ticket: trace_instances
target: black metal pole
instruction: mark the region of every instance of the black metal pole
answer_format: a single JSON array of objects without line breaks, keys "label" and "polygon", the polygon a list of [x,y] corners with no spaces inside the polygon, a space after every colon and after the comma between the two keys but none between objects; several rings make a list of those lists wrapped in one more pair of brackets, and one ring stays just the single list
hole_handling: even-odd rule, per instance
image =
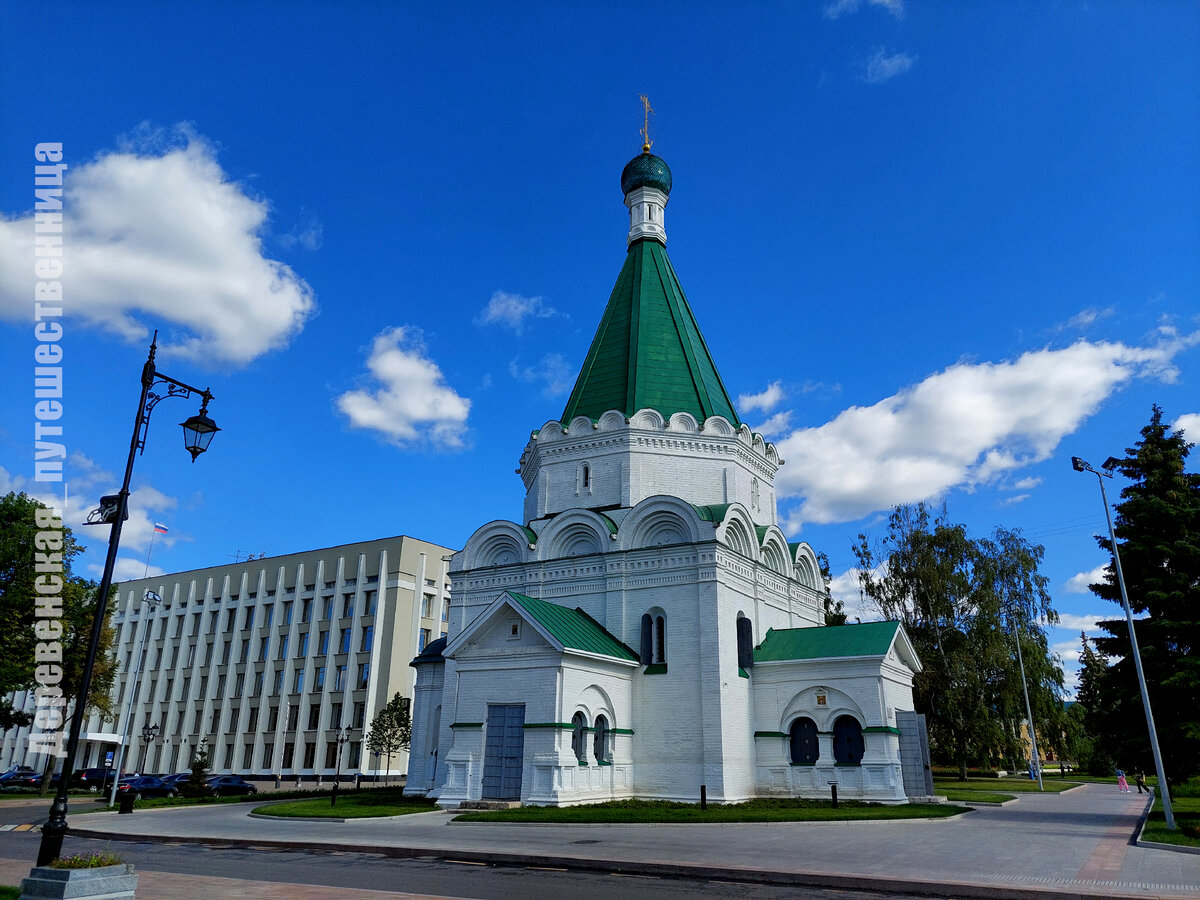
[{"label": "black metal pole", "polygon": [[126,514],[131,476],[140,436],[148,393],[155,376],[155,344],[152,343],[148,359],[144,366],[141,380],[142,386],[123,482],[120,490],[115,519],[111,526],[108,550],[97,599],[95,614],[86,657],[76,695],[65,757],[57,791],[49,812],[49,819],[42,829],[42,837],[37,860],[37,866],[45,866],[61,855],[63,840],[68,830],[67,814],[68,810],[67,789],[72,774],[92,677],[92,672],[103,628],[123,523]]}]

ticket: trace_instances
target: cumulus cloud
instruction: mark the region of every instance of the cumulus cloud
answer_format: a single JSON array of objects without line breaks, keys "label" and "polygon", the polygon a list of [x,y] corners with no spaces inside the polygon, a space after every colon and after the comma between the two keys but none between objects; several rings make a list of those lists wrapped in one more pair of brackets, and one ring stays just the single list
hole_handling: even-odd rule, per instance
[{"label": "cumulus cloud", "polygon": [[547,397],[555,397],[566,393],[573,385],[575,372],[562,354],[552,353],[546,355],[538,362],[530,366],[522,366],[515,358],[509,365],[510,375],[520,381],[531,383],[540,383],[542,387],[542,394]]},{"label": "cumulus cloud", "polygon": [[476,317],[474,321],[477,326],[497,324],[510,329],[517,334],[522,334],[527,318],[548,318],[556,315],[557,311],[548,305],[539,297],[528,297],[497,290],[490,299],[487,305]]},{"label": "cumulus cloud", "polygon": [[[833,0],[823,8],[823,15],[828,19],[835,19],[858,11],[863,5],[863,0]],[[866,5],[883,8],[899,19],[904,16],[904,5],[903,0],[865,0]]]},{"label": "cumulus cloud", "polygon": [[876,48],[865,63],[863,78],[868,84],[880,84],[909,71],[917,61],[917,57],[901,52],[890,54],[881,48]]},{"label": "cumulus cloud", "polygon": [[1050,648],[1051,652],[1059,657],[1064,663],[1077,664],[1082,652],[1081,642],[1079,640],[1054,643]]},{"label": "cumulus cloud", "polygon": [[1185,439],[1193,443],[1200,443],[1200,414],[1194,413],[1190,413],[1179,416],[1171,425],[1173,432],[1184,432]]},{"label": "cumulus cloud", "polygon": [[[153,564],[147,566],[145,560],[119,556],[115,562],[113,579],[114,583],[137,580],[147,577],[156,576],[164,574],[165,570]],[[104,570],[102,565],[89,564],[87,568],[98,580]]]},{"label": "cumulus cloud", "polygon": [[763,392],[755,394],[743,394],[738,397],[737,406],[744,412],[759,410],[765,413],[771,412],[786,396],[779,381],[774,381]]},{"label": "cumulus cloud", "polygon": [[471,400],[461,396],[445,383],[443,374],[437,364],[429,358],[418,329],[396,326],[385,330],[374,338],[366,365],[375,384],[371,388],[348,391],[337,398],[336,405],[354,427],[377,431],[395,445],[404,446],[423,440],[442,448],[457,448],[463,446]]},{"label": "cumulus cloud", "polygon": [[1072,631],[1077,635],[1081,632],[1099,632],[1097,622],[1110,619],[1113,615],[1059,613],[1059,620],[1056,627]]},{"label": "cumulus cloud", "polygon": [[1036,487],[1042,483],[1043,478],[1031,476],[1019,479],[1013,483],[1012,487],[1014,490],[1027,491]]},{"label": "cumulus cloud", "polygon": [[1001,505],[1006,506],[1016,505],[1030,498],[1031,494],[1027,493],[1022,493],[1008,497],[1001,501]]},{"label": "cumulus cloud", "polygon": [[[173,324],[160,351],[208,362],[243,364],[288,343],[315,309],[311,287],[285,264],[264,257],[261,237],[267,222],[268,206],[229,178],[217,161],[213,145],[184,126],[169,132],[142,129],[120,149],[68,169],[64,181],[64,246],[69,248],[62,277],[65,314],[134,342],[145,341],[153,319]],[[31,317],[27,260],[33,259],[31,213],[0,220],[0,317],[21,321]]]},{"label": "cumulus cloud", "polygon": [[861,592],[859,576],[860,570],[855,566],[833,577],[829,587],[835,601],[841,601],[850,622],[858,621],[880,621],[881,614],[872,601],[865,597]]},{"label": "cumulus cloud", "polygon": [[977,364],[959,363],[869,407],[851,407],[823,426],[797,430],[776,444],[788,463],[776,479],[780,496],[804,498],[789,516],[787,526],[796,530],[805,522],[828,523],[854,520],[897,504],[937,498],[956,486],[970,488],[1049,457],[1063,437],[1075,431],[1112,392],[1136,377],[1173,381],[1179,375],[1171,360],[1179,351],[1200,342],[1200,332],[1142,347],[1116,343],[1080,341],[1066,348],[1029,351],[1013,361]]},{"label": "cumulus cloud", "polygon": [[1094,584],[1104,583],[1107,565],[1100,565],[1089,571],[1075,574],[1065,582],[1062,589],[1065,594],[1090,594],[1089,585]]},{"label": "cumulus cloud", "polygon": [[760,433],[771,439],[780,434],[786,431],[789,426],[793,413],[791,410],[785,410],[777,413],[752,430]]},{"label": "cumulus cloud", "polygon": [[1103,309],[1093,307],[1085,308],[1071,318],[1057,326],[1057,330],[1080,329],[1085,329],[1101,319],[1112,315],[1116,309],[1113,305]]}]

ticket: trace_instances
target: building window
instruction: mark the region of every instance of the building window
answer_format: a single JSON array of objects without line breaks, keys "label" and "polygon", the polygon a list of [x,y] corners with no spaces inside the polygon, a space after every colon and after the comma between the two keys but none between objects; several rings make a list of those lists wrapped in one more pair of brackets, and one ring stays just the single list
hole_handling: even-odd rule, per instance
[{"label": "building window", "polygon": [[587,728],[585,715],[581,712],[576,712],[572,719],[572,734],[571,745],[574,756],[581,763],[586,763],[587,747]]},{"label": "building window", "polygon": [[819,751],[817,733],[817,727],[814,721],[808,718],[799,718],[792,723],[789,734],[790,740],[790,760],[793,765],[814,765],[819,757]]},{"label": "building window", "polygon": [[833,731],[833,745],[835,764],[842,765],[860,765],[864,752],[864,741],[861,726],[857,720],[850,716],[841,716],[835,721]]},{"label": "building window", "polygon": [[305,746],[303,767],[310,769],[314,767],[315,759],[316,746],[315,742],[306,742]]},{"label": "building window", "polygon": [[339,729],[342,724],[342,715],[343,705],[340,703],[332,703],[330,713],[330,728],[335,729]]},{"label": "building window", "polygon": [[324,630],[320,632],[318,651],[318,655],[324,656],[328,653],[329,645],[329,630]]},{"label": "building window", "polygon": [[263,624],[265,628],[271,626],[273,617],[273,604],[268,604],[263,607]]},{"label": "building window", "polygon": [[325,681],[325,666],[319,666],[315,668],[315,674],[314,689],[319,690],[323,689]]},{"label": "building window", "polygon": [[273,687],[273,693],[277,695],[282,693],[284,674],[283,668],[275,669]]},{"label": "building window", "polygon": [[373,625],[367,625],[362,627],[360,651],[364,651],[368,652],[372,649],[373,635]]},{"label": "building window", "polygon": [[255,607],[250,607],[245,610],[244,622],[243,627],[247,629],[253,626],[255,610]]},{"label": "building window", "polygon": [[428,618],[432,616],[432,605],[434,597],[430,594],[425,594],[422,601],[421,616],[424,618]]},{"label": "building window", "polygon": [[307,598],[303,600],[302,609],[302,615],[301,622],[306,623],[310,621],[312,610],[313,601],[312,598]]},{"label": "building window", "polygon": [[293,742],[286,742],[284,746],[284,751],[283,755],[282,768],[291,768],[293,764],[295,746]]},{"label": "building window", "polygon": [[423,652],[431,636],[431,629],[427,628],[423,628],[419,630],[418,653]]},{"label": "building window", "polygon": [[260,648],[258,657],[258,661],[262,662],[266,660],[269,652],[269,636],[264,636],[260,642]]},{"label": "building window", "polygon": [[290,601],[285,601],[282,606],[282,615],[283,619],[282,624],[289,625],[292,623],[293,607],[293,603]]},{"label": "building window", "polygon": [[251,707],[249,710],[246,730],[249,732],[253,732],[257,729],[259,717],[259,711],[258,707]]},{"label": "building window", "polygon": [[248,743],[244,745],[243,764],[243,768],[249,771],[252,769],[253,757],[253,743]]},{"label": "building window", "polygon": [[226,677],[224,673],[218,675],[216,686],[215,699],[223,699],[225,695]]},{"label": "building window", "polygon": [[360,729],[364,727],[365,721],[365,702],[355,702],[353,708],[352,727]]},{"label": "building window", "polygon": [[376,611],[376,596],[377,592],[373,590],[364,591],[365,615],[374,615]]},{"label": "building window", "polygon": [[352,628],[341,628],[339,651],[341,653],[348,653],[351,647],[352,633]]},{"label": "building window", "polygon": [[339,746],[336,740],[326,742],[326,750],[325,767],[331,769],[337,767],[337,755]]},{"label": "building window", "polygon": [[308,724],[308,729],[316,729],[319,727],[320,711],[320,703],[315,704],[311,704],[309,709]]},{"label": "building window", "polygon": [[241,644],[239,661],[243,663],[247,662],[250,644],[249,638],[247,638],[242,640]]},{"label": "building window", "polygon": [[370,662],[366,662],[359,665],[358,681],[357,685],[358,689],[364,689],[368,686],[370,671]]},{"label": "building window", "polygon": [[345,686],[345,682],[347,671],[347,665],[338,665],[335,674],[334,690],[339,691],[343,690]]},{"label": "building window", "polygon": [[277,658],[281,660],[286,658],[287,654],[289,635],[285,634],[281,636],[281,638],[278,649]]},{"label": "building window", "polygon": [[228,665],[230,661],[231,655],[232,641],[224,641],[221,664],[224,665]]},{"label": "building window", "polygon": [[274,766],[274,743],[264,743],[263,758],[263,769],[272,769]]},{"label": "building window", "polygon": [[234,746],[231,742],[225,745],[223,768],[228,769],[232,768]]},{"label": "building window", "polygon": [[666,640],[665,617],[660,611],[652,613],[647,613],[642,616],[641,623],[641,636],[640,659],[643,665],[666,664]]},{"label": "building window", "polygon": [[259,671],[255,673],[254,689],[252,696],[258,697],[262,694],[264,683],[264,672]]},{"label": "building window", "polygon": [[348,767],[352,769],[357,768],[361,765],[361,742],[350,742],[349,747],[349,754]]},{"label": "building window", "polygon": [[213,710],[211,719],[210,732],[218,732],[220,720],[221,711],[219,708]]},{"label": "building window", "polygon": [[333,602],[333,598],[329,597],[323,600],[323,613],[322,618],[326,620],[332,619],[331,618]]},{"label": "building window", "polygon": [[199,680],[198,687],[197,699],[203,699],[207,698],[208,679],[208,675],[202,675]]},{"label": "building window", "polygon": [[177,665],[178,661],[179,650],[179,646],[175,645],[172,649],[170,661],[170,668],[174,669]]},{"label": "building window", "polygon": [[305,671],[303,666],[295,668],[294,677],[293,692],[298,693],[302,693],[304,689],[304,677]]},{"label": "building window", "polygon": [[306,656],[308,651],[309,638],[309,634],[306,632],[298,636],[299,637],[296,656],[302,658]]},{"label": "building window", "polygon": [[206,648],[204,657],[203,664],[206,667],[210,665],[212,661],[214,645],[211,641],[206,644]]},{"label": "building window", "polygon": [[739,612],[736,622],[738,665],[742,670],[748,670],[754,666],[753,653],[753,627],[751,621]]},{"label": "building window", "polygon": [[354,593],[345,593],[343,600],[343,608],[342,617],[353,617],[354,613]]},{"label": "building window", "polygon": [[236,734],[238,730],[238,722],[240,715],[240,710],[234,707],[231,711],[228,723],[226,730],[231,733]]},{"label": "building window", "polygon": [[225,631],[228,632],[235,630],[236,608],[231,608],[226,611],[226,620]]},{"label": "building window", "polygon": [[597,761],[601,763],[611,763],[610,732],[608,722],[605,716],[601,715],[596,717],[594,731],[594,743],[593,752]]},{"label": "building window", "polygon": [[240,672],[235,675],[235,681],[233,697],[239,698],[243,695],[245,680],[245,673]]},{"label": "building window", "polygon": [[299,705],[295,705],[289,704],[287,708],[287,715],[285,728],[289,731],[293,731],[297,728],[298,722]]},{"label": "building window", "polygon": [[274,731],[278,728],[279,709],[276,705],[269,708],[268,719],[268,725],[267,727],[269,731]]}]

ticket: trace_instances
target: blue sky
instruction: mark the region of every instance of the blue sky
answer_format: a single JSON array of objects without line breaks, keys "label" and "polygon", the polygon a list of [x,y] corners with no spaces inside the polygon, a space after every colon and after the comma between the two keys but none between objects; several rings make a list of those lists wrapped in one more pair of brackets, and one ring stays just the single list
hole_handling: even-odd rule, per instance
[{"label": "blue sky", "polygon": [[[458,547],[483,521],[520,517],[522,487],[513,470],[531,429],[559,415],[623,260],[628,221],[618,185],[621,167],[640,150],[641,92],[654,103],[653,148],[671,165],[675,184],[667,212],[668,250],[741,416],[781,446],[785,530],[830,555],[839,594],[856,607],[850,543],[860,530],[876,538],[892,503],[941,499],[978,537],[1003,524],[1038,540],[1064,626],[1051,635],[1071,667],[1082,628],[1117,611],[1077,587],[1103,560],[1091,536],[1104,526],[1095,482],[1070,471],[1071,454],[1099,462],[1133,443],[1153,404],[1200,436],[1200,175],[1195,160],[1200,121],[1200,7],[1190,3],[952,3],[843,0],[806,3],[523,4],[87,3],[3,3],[0,33],[0,230],[0,490],[33,489],[32,173],[34,144],[61,141],[68,164],[64,286],[69,514],[76,516],[118,486],[151,329],[160,329],[162,371],[215,393],[210,413],[224,429],[194,467],[181,447],[178,425],[196,404],[168,399],[154,413],[147,452],[139,458],[118,573],[141,576],[154,520],[171,528],[153,547],[152,569],[172,571],[401,533]],[[79,528],[89,545],[82,569],[98,575],[107,534]]]}]

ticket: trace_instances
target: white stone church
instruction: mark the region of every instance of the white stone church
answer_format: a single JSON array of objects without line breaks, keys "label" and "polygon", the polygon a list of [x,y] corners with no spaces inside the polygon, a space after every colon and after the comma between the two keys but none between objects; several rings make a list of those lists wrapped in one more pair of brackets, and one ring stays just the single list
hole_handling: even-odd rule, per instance
[{"label": "white stone church", "polygon": [[739,420],[665,250],[664,214],[673,182],[668,166],[646,146],[621,173],[630,222],[626,260],[564,412],[533,433],[519,461],[527,496],[520,521],[493,521],[478,528],[452,562],[449,636],[434,642],[411,664],[417,669],[407,792],[434,796],[444,808],[479,799],[563,805],[632,797],[733,802],[760,796],[828,796],[835,782],[841,797],[893,802],[931,794],[923,718],[913,713],[912,678],[921,666],[902,627],[895,622],[824,626],[823,584],[814,552],[806,543],[789,543],[778,526],[774,480],[782,461],[773,446]]}]

